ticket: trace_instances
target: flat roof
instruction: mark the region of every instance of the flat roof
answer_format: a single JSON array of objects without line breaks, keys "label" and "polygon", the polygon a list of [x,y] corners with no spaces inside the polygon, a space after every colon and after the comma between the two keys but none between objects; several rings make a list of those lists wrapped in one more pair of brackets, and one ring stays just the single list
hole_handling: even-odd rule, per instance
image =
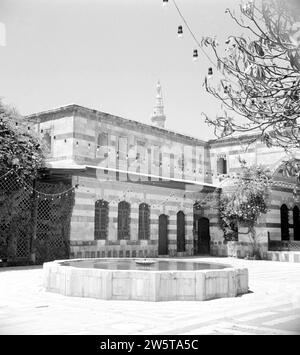
[{"label": "flat roof", "polygon": [[52,115],[59,114],[65,112],[72,112],[74,113],[79,112],[84,114],[98,116],[98,117],[110,119],[111,118],[116,120],[120,123],[128,126],[136,128],[147,129],[153,133],[165,134],[171,137],[177,138],[194,142],[203,146],[207,145],[209,141],[204,141],[195,137],[190,136],[170,130],[143,123],[125,118],[94,109],[91,109],[80,105],[74,104],[71,104],[31,114],[25,116],[28,120],[32,120],[39,119]]},{"label": "flat roof", "polygon": [[244,135],[230,136],[222,138],[208,139],[210,140],[205,141],[196,137],[184,134],[171,130],[154,126],[149,124],[144,123],[115,115],[98,110],[89,108],[73,103],[72,104],[64,105],[59,107],[30,114],[25,116],[27,119],[31,120],[40,119],[44,116],[45,117],[52,115],[58,114],[69,111],[74,113],[79,112],[88,115],[93,115],[96,117],[106,118],[109,121],[110,118],[117,120],[119,124],[123,124],[128,126],[132,128],[136,128],[147,129],[153,133],[165,134],[171,137],[179,139],[185,140],[199,144],[203,146],[230,145],[238,143],[240,141],[246,142],[252,141],[256,141],[259,136],[259,132]]}]

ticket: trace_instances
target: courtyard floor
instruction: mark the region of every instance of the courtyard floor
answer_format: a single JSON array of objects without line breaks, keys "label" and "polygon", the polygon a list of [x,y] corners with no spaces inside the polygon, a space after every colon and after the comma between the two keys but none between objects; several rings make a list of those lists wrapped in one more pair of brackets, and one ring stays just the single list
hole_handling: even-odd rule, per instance
[{"label": "courtyard floor", "polygon": [[166,334],[178,335],[220,334],[300,334],[300,263],[290,263],[267,261],[257,261],[227,258],[210,258],[201,258],[201,261],[223,262],[233,265],[247,267],[249,271],[249,281],[250,293],[239,297],[219,299],[201,302],[181,301],[163,302],[115,301],[69,297],[47,292],[43,289],[43,272],[42,267],[22,267],[0,268],[0,334],[96,334],[100,335],[111,334],[149,334],[153,335]]}]

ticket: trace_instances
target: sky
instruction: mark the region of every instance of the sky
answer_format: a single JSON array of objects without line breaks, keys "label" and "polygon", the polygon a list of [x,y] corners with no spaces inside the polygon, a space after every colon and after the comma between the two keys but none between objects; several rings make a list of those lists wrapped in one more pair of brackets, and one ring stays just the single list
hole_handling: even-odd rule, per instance
[{"label": "sky", "polygon": [[[199,58],[195,63],[192,59],[193,49],[197,48],[195,43],[188,33],[171,0],[166,8],[162,7],[163,0],[0,0],[0,31],[5,27],[5,39],[0,33],[0,95],[5,103],[14,105],[20,113],[24,115],[54,108],[72,103],[149,124],[155,102],[157,80],[161,81],[167,119],[165,128],[207,140],[214,137],[212,129],[206,125],[200,113],[204,112],[212,118],[220,111],[220,103],[206,92],[203,86],[204,79],[211,64],[198,48]],[[233,9],[238,7],[240,0],[176,0],[178,6],[198,39],[207,36],[217,36],[220,43],[224,43],[227,37],[236,31],[240,31],[225,12],[227,7]],[[183,25],[184,36],[180,40],[177,36],[177,25]]]}]

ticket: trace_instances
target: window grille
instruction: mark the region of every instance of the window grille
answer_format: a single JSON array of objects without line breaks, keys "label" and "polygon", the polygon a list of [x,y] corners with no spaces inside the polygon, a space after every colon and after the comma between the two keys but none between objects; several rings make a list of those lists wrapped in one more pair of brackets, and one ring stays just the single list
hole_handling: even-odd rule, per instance
[{"label": "window grille", "polygon": [[103,200],[99,200],[95,202],[95,221],[94,236],[95,240],[102,239],[106,239],[108,234],[108,230],[109,212],[108,202]]},{"label": "window grille", "polygon": [[217,163],[217,173],[222,174],[227,174],[227,161],[226,159],[222,157],[223,158],[218,158]]},{"label": "window grille", "polygon": [[148,204],[142,203],[139,207],[139,226],[138,235],[139,239],[149,239],[150,235],[150,208]]},{"label": "window grille", "polygon": [[123,201],[118,204],[118,239],[130,239],[130,205],[127,201]]}]

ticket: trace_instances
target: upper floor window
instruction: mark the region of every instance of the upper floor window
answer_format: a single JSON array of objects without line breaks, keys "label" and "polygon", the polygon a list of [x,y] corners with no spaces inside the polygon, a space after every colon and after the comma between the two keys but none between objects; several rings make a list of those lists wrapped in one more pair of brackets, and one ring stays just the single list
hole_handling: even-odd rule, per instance
[{"label": "upper floor window", "polygon": [[96,155],[99,157],[107,157],[108,149],[108,135],[106,132],[102,132],[98,134],[97,140],[97,144]]},{"label": "upper floor window", "polygon": [[139,224],[138,235],[139,239],[149,239],[150,235],[150,208],[148,204],[143,203],[139,205]]},{"label": "upper floor window", "polygon": [[227,174],[227,162],[226,157],[218,157],[217,162],[217,173],[220,174]]},{"label": "upper floor window", "polygon": [[127,157],[128,151],[128,146],[127,137],[119,137],[118,142],[118,158],[121,160],[125,160]]},{"label": "upper floor window", "polygon": [[146,151],[145,142],[141,141],[137,141],[137,157],[141,163],[142,162],[145,160],[146,155]]},{"label": "upper floor window", "polygon": [[153,146],[152,150],[153,158],[153,164],[156,166],[160,166],[160,150],[159,146]]},{"label": "upper floor window", "polygon": [[181,159],[181,168],[183,172],[185,169],[185,156],[183,152]]},{"label": "upper floor window", "polygon": [[46,154],[50,154],[51,152],[51,137],[49,132],[46,132],[43,136],[42,140],[44,145],[44,147]]},{"label": "upper floor window", "polygon": [[177,156],[177,167],[180,171],[184,171],[185,167],[185,162],[184,155],[183,153],[179,153],[181,154]]},{"label": "upper floor window", "polygon": [[97,142],[97,146],[100,147],[107,147],[108,145],[108,134],[106,132],[102,132],[98,135]]},{"label": "upper floor window", "polygon": [[95,240],[100,239],[106,239],[108,234],[108,230],[109,212],[108,202],[103,200],[99,200],[95,202],[95,218],[94,227],[95,225],[94,232],[94,236]]}]

